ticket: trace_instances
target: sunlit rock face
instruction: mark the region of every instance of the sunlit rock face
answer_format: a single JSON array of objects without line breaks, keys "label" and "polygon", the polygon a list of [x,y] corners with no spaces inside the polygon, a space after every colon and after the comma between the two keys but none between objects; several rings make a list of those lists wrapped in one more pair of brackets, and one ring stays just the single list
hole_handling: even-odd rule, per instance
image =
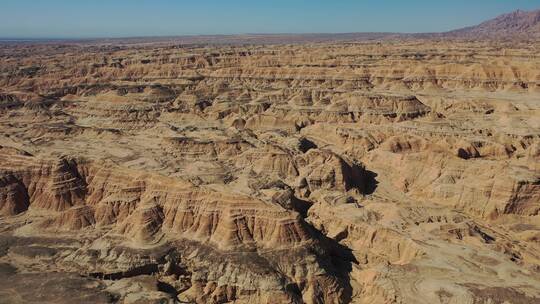
[{"label": "sunlit rock face", "polygon": [[540,303],[540,60],[537,55],[540,45],[532,42],[474,42],[415,40],[400,41],[266,45],[179,46],[171,43],[96,45],[2,45],[0,51],[0,298],[8,303],[158,303],[179,301],[189,303]]}]

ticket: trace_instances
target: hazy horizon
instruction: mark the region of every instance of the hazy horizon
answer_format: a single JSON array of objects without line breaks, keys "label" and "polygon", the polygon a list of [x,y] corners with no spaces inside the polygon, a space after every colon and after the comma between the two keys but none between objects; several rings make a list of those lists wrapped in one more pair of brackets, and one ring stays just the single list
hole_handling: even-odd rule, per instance
[{"label": "hazy horizon", "polygon": [[512,1],[490,0],[466,1],[462,0],[442,2],[420,0],[402,1],[348,1],[332,2],[319,0],[307,1],[286,1],[280,0],[269,3],[254,3],[250,1],[205,1],[201,3],[168,0],[140,1],[117,0],[113,1],[97,0],[90,3],[62,0],[36,1],[24,0],[5,0],[0,15],[0,36],[2,40],[111,38],[163,36],[254,34],[293,34],[326,33],[381,32],[406,33],[442,32],[473,25],[502,14],[519,9],[530,10],[540,8],[540,0],[518,0]]}]

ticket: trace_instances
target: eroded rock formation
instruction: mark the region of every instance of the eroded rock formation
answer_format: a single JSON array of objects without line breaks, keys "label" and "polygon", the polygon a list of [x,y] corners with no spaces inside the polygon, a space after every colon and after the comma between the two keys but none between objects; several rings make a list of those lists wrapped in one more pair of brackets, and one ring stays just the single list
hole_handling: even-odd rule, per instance
[{"label": "eroded rock formation", "polygon": [[29,302],[145,303],[176,300],[187,303],[504,303],[535,303],[540,301],[540,63],[537,55],[538,44],[409,40],[399,42],[263,46],[93,45],[1,45],[0,55],[0,298],[10,303]]}]

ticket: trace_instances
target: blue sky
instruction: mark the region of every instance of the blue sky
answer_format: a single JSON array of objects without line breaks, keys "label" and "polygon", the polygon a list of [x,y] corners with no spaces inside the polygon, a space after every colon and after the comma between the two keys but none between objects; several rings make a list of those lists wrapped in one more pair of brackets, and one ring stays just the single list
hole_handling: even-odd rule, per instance
[{"label": "blue sky", "polygon": [[0,0],[0,37],[9,38],[71,38],[214,34],[257,33],[295,33],[380,32],[427,32],[444,31],[475,24],[503,13],[519,9],[529,10],[540,8],[540,0],[340,0],[272,0],[261,1],[227,0],[213,1],[193,0],[189,1],[175,0]]}]

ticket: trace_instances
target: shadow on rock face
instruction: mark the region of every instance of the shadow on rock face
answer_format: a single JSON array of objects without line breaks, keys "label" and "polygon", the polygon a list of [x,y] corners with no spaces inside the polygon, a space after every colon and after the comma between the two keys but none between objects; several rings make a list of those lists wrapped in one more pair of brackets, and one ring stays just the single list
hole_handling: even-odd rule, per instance
[{"label": "shadow on rock face", "polygon": [[368,195],[372,194],[376,189],[379,182],[375,178],[379,175],[372,171],[368,170],[364,167],[357,164],[350,165],[346,162],[342,162],[342,168],[343,172],[347,175],[346,182],[346,186],[347,190],[354,188],[358,189],[362,195]]},{"label": "shadow on rock face", "polygon": [[310,149],[314,149],[318,148],[316,144],[306,138],[301,138],[299,144],[299,149],[304,153],[308,152]]},{"label": "shadow on rock face", "polygon": [[338,279],[340,285],[343,289],[340,296],[339,303],[350,303],[352,300],[352,288],[350,280],[350,273],[352,272],[353,264],[358,264],[358,263],[351,249],[335,240],[326,236],[322,232],[310,225],[316,237],[324,248],[325,254],[319,256],[318,262],[325,271],[330,275]]},{"label": "shadow on rock face", "polygon": [[378,180],[377,182],[376,178],[378,174],[372,171],[364,169],[364,173],[363,180],[360,187],[360,192],[361,190],[362,194],[367,195],[372,194],[376,189],[378,185]]},{"label": "shadow on rock face", "polygon": [[313,204],[312,202],[300,199],[292,195],[291,202],[294,210],[301,214],[302,217],[306,219],[307,215],[309,209]]},{"label": "shadow on rock face", "polygon": [[179,293],[173,286],[167,283],[160,281],[158,281],[157,286],[159,291],[165,292],[166,293],[173,297],[175,299],[176,299]]}]

